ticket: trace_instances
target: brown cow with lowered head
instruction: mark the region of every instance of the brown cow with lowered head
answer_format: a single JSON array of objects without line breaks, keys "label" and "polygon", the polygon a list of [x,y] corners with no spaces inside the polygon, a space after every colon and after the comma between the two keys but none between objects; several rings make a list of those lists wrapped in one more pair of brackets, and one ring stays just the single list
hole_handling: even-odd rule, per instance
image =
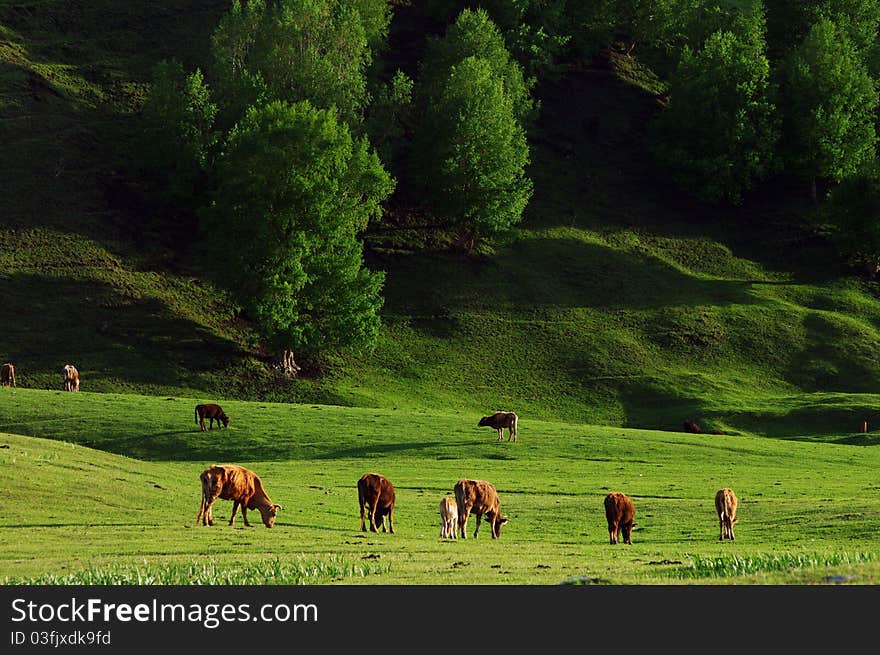
[{"label": "brown cow with lowered head", "polygon": [[260,511],[263,522],[268,528],[273,528],[278,510],[283,509],[281,505],[273,503],[266,493],[259,477],[251,471],[238,465],[227,464],[210,466],[201,473],[202,500],[196,523],[201,520],[203,525],[213,525],[212,506],[217,498],[234,501],[229,523],[231,527],[234,523],[236,511],[240,505],[245,526],[251,527],[247,517],[247,509]]},{"label": "brown cow with lowered head", "polygon": [[716,493],[715,500],[716,511],[719,517],[720,529],[719,541],[723,541],[725,537],[734,540],[733,526],[737,521],[736,515],[738,500],[732,489],[728,488],[722,488]]},{"label": "brown cow with lowered head", "polygon": [[478,427],[491,427],[497,430],[499,442],[503,439],[503,429],[508,428],[508,441],[512,440],[517,442],[518,426],[518,417],[514,412],[498,411],[491,415],[482,417],[478,423]]},{"label": "brown cow with lowered head", "polygon": [[467,539],[466,528],[469,515],[473,512],[476,516],[476,527],[473,538],[477,538],[481,520],[484,514],[492,529],[492,539],[500,538],[502,527],[510,520],[501,514],[500,501],[495,487],[486,481],[467,479],[461,479],[455,484],[454,491],[457,507],[459,533],[462,539]]},{"label": "brown cow with lowered head", "polygon": [[[378,532],[377,526],[381,524],[383,532],[389,531],[394,535],[393,518],[393,512],[396,498],[392,483],[382,475],[377,473],[365,473],[358,481],[357,486],[361,521],[360,526],[361,531],[366,531],[365,518],[365,507],[369,517],[370,532]],[[388,520],[388,530],[386,530],[386,515]]]},{"label": "brown cow with lowered head", "polygon": [[632,500],[625,494],[612,491],[604,498],[604,505],[611,545],[617,545],[622,534],[624,544],[632,544],[632,527],[638,524],[633,521],[635,512]]},{"label": "brown cow with lowered head", "polygon": [[216,404],[200,404],[195,407],[195,422],[200,425],[202,431],[206,431],[205,419],[208,418],[210,428],[213,429],[213,424],[216,419],[218,427],[222,425],[228,429],[230,418],[226,415],[220,406]]},{"label": "brown cow with lowered head", "polygon": [[4,363],[0,368],[0,386],[7,386],[16,387],[14,364],[10,363]]}]

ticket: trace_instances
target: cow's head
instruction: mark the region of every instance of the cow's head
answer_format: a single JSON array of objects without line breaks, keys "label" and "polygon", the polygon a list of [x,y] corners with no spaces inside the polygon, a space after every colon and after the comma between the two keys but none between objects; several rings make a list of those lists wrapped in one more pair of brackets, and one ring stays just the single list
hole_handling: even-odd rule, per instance
[{"label": "cow's head", "polygon": [[502,515],[492,522],[493,533],[492,535],[493,539],[500,538],[502,529],[502,527],[509,521],[509,517]]},{"label": "cow's head", "polygon": [[490,426],[490,422],[489,422],[491,417],[485,416],[483,417],[482,417],[478,423],[478,427]]},{"label": "cow's head", "polygon": [[632,544],[632,528],[639,524],[635,522],[628,522],[621,525],[620,529],[623,541],[626,544]]},{"label": "cow's head", "polygon": [[224,412],[220,417],[224,427],[228,428],[230,422],[230,418]]},{"label": "cow's head", "polygon": [[264,508],[260,508],[262,519],[265,526],[269,528],[273,528],[276,518],[277,512],[283,509],[281,505],[277,504],[273,504]]}]

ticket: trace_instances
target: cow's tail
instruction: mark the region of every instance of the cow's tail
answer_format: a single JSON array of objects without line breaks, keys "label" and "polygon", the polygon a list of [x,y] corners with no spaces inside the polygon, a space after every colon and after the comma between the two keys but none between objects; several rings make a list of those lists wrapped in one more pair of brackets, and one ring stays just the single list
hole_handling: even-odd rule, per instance
[{"label": "cow's tail", "polygon": [[514,435],[518,435],[518,417],[519,416],[514,413],[513,420],[513,431]]}]

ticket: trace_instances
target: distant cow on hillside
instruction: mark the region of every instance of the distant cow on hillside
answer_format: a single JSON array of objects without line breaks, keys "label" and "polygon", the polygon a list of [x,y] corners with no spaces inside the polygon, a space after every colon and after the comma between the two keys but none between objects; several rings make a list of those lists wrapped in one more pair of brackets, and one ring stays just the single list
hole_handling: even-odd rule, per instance
[{"label": "distant cow on hillside", "polygon": [[443,538],[457,539],[457,529],[458,517],[457,504],[454,498],[446,495],[440,502],[439,509],[441,524],[440,537]]},{"label": "distant cow on hillside", "polygon": [[[683,424],[683,431],[687,433],[700,434],[704,433],[703,428],[696,422],[690,419],[686,419]],[[719,430],[712,430],[707,433],[717,435],[724,435],[725,433]]]},{"label": "distant cow on hillside", "polygon": [[228,429],[230,418],[226,415],[220,406],[216,404],[200,404],[195,407],[195,422],[200,425],[202,431],[206,431],[205,419],[209,420],[210,429],[213,429],[213,424],[216,419],[218,426],[222,425]]},{"label": "distant cow on hillside", "polygon": [[605,511],[611,545],[617,545],[622,535],[624,544],[632,544],[632,527],[638,524],[633,521],[635,513],[633,502],[628,496],[622,493],[612,491],[605,496],[604,503]]},{"label": "distant cow on hillside", "polygon": [[492,415],[482,417],[478,423],[478,427],[491,427],[497,430],[499,441],[503,439],[503,431],[506,427],[509,433],[508,440],[516,441],[518,432],[518,417],[514,412],[498,411]]},{"label": "distant cow on hillside", "polygon": [[502,527],[510,520],[501,514],[499,498],[495,487],[486,481],[466,479],[461,479],[454,485],[454,493],[457,505],[459,534],[463,540],[467,538],[466,529],[468,518],[472,511],[476,516],[476,528],[474,534],[474,539],[478,537],[481,518],[485,516],[491,527],[493,539],[500,538]]},{"label": "distant cow on hillside", "polygon": [[74,365],[68,364],[63,367],[63,382],[65,391],[76,392],[80,391],[80,380],[77,368]]},{"label": "distant cow on hillside", "polygon": [[725,537],[734,540],[733,526],[737,521],[736,515],[738,500],[732,489],[728,488],[722,488],[716,493],[715,500],[716,511],[719,519],[720,529],[719,541],[723,541]]},{"label": "distant cow on hillside", "polygon": [[4,363],[0,368],[0,386],[7,386],[16,387],[15,372],[14,365],[11,363]]},{"label": "distant cow on hillside", "polygon": [[702,428],[694,421],[690,419],[686,419],[683,423],[683,431],[687,433],[700,434],[703,432]]},{"label": "distant cow on hillside", "polygon": [[[392,483],[381,474],[373,473],[365,473],[358,481],[357,485],[361,523],[360,527],[361,531],[366,531],[365,510],[368,514],[370,531],[378,532],[377,526],[381,524],[383,532],[389,531],[394,535],[393,512],[396,498]],[[387,531],[385,521],[386,515],[388,520],[388,529]]]},{"label": "distant cow on hillside", "polygon": [[281,505],[273,503],[264,490],[261,479],[254,473],[240,465],[212,465],[201,473],[202,500],[196,522],[208,526],[213,526],[212,507],[217,498],[233,501],[232,513],[228,525],[233,526],[237,509],[240,505],[245,526],[251,527],[247,517],[247,509],[260,511],[264,525],[271,529],[274,525],[277,512],[283,509]]}]

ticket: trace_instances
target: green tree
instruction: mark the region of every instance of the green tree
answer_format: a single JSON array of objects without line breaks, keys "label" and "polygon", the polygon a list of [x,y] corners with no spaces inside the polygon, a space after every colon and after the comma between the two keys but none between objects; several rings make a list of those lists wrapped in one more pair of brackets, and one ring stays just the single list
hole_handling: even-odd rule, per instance
[{"label": "green tree", "polygon": [[[223,17],[212,35],[214,69],[223,95],[227,125],[232,125],[248,107],[273,100],[295,102],[306,99],[319,108],[336,107],[340,118],[351,124],[360,122],[368,99],[366,76],[373,54],[369,43],[384,39],[388,28],[381,25],[382,17],[390,18],[390,14],[368,13],[367,9],[377,9],[374,0],[361,0],[355,3],[332,0],[278,0],[268,3],[263,0],[252,0],[244,5],[234,0],[230,11]],[[369,35],[360,8],[369,20]]]},{"label": "green tree", "polygon": [[822,19],[831,20],[847,34],[854,47],[861,51],[870,48],[876,40],[877,33],[880,26],[880,0],[774,0],[768,3],[768,46],[783,57],[805,39],[813,25]]},{"label": "green tree", "polygon": [[196,210],[200,197],[200,182],[210,168],[217,136],[213,126],[217,110],[200,70],[187,75],[179,61],[163,60],[154,67],[151,88],[143,108],[143,136],[141,149],[146,176],[151,182],[157,196],[166,208],[173,208],[177,215],[187,215]]},{"label": "green tree", "polygon": [[441,92],[442,87],[447,84],[449,72],[452,66],[471,56],[478,57],[489,65],[493,76],[502,82],[505,93],[512,101],[516,119],[525,124],[531,121],[537,113],[537,108],[531,96],[531,90],[536,80],[526,79],[518,62],[510,56],[501,33],[484,9],[476,10],[464,9],[442,38],[430,38],[420,72],[418,92],[422,105],[432,102]]},{"label": "green tree", "polygon": [[514,100],[507,91],[503,80],[495,74],[491,63],[479,57],[471,56],[450,68],[443,85],[433,90],[416,149],[425,165],[423,182],[426,196],[433,210],[453,232],[460,247],[470,252],[482,238],[497,235],[519,222],[532,192],[532,184],[524,172],[529,160],[529,153],[524,131],[517,118]]},{"label": "green tree", "polygon": [[860,268],[873,278],[880,270],[880,173],[874,165],[865,171],[846,177],[829,193],[827,202],[822,207],[821,215],[829,226],[831,236],[843,258]]},{"label": "green tree", "polygon": [[669,172],[678,185],[693,195],[706,201],[740,203],[743,193],[772,170],[774,145],[778,137],[774,104],[770,101],[769,62],[760,50],[730,32],[716,32],[708,38],[702,50],[694,51],[686,46],[670,85],[670,105],[652,127],[652,146],[658,160]]},{"label": "green tree", "polygon": [[789,56],[785,65],[783,85],[784,128],[787,164],[810,182],[812,197],[817,200],[816,179],[838,182],[848,175],[856,173],[874,158],[877,139],[875,121],[878,98],[874,83],[861,56],[845,32],[828,19],[822,19],[813,26],[805,39]]},{"label": "green tree", "polygon": [[292,104],[275,100],[259,108],[253,107],[230,133],[218,165],[218,181],[214,201],[205,216],[205,239],[219,268],[268,344],[282,351],[294,351],[309,358],[338,348],[367,346],[376,338],[380,325],[381,289],[385,275],[365,269],[359,235],[372,219],[381,217],[381,202],[392,192],[394,184],[364,139],[354,140],[347,126],[338,120],[335,109],[316,109],[307,101]]}]

